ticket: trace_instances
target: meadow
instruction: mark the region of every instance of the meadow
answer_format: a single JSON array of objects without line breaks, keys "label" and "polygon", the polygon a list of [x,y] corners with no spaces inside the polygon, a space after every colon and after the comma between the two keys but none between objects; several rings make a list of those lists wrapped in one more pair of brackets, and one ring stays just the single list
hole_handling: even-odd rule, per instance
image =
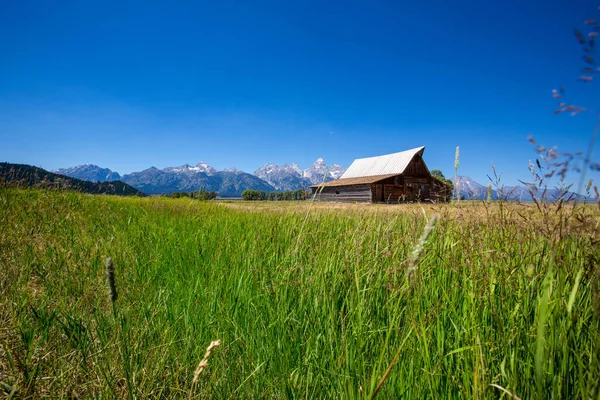
[{"label": "meadow", "polygon": [[[434,205],[333,205],[304,202],[223,202],[160,198],[127,198],[87,195],[74,192],[0,188],[0,393],[7,398],[374,398],[600,398],[600,211],[596,205],[520,204],[474,202]],[[117,297],[114,303],[109,299],[105,267],[107,256],[114,262]],[[431,216],[440,217],[418,256],[413,253]],[[219,340],[205,360],[206,347]]]}]

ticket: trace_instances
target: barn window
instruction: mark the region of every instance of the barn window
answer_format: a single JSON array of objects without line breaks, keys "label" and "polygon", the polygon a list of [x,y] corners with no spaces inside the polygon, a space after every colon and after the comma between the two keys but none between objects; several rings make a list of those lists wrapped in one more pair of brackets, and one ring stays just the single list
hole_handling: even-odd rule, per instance
[{"label": "barn window", "polygon": [[339,190],[336,190],[335,193],[336,195],[340,194]]}]

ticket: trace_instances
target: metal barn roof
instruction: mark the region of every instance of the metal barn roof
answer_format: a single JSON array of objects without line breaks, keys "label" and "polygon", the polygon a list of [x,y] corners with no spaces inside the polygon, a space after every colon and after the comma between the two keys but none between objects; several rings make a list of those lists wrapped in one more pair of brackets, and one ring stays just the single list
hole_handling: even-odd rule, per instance
[{"label": "metal barn roof", "polygon": [[356,159],[339,179],[355,178],[371,176],[391,175],[402,174],[413,158],[417,154],[422,155],[426,147],[422,146],[413,149],[391,154],[373,157]]}]

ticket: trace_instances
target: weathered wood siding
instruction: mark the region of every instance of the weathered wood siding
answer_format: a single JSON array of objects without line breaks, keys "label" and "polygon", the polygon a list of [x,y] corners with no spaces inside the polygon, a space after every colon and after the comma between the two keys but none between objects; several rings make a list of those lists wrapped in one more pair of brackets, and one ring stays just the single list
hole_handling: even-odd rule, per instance
[{"label": "weathered wood siding", "polygon": [[432,186],[433,180],[429,175],[425,169],[421,169],[418,173],[424,173],[424,175],[418,176],[408,176],[403,174],[380,181],[372,185],[373,195],[371,200],[375,203],[392,203],[422,201],[432,200]]},{"label": "weathered wood siding", "polygon": [[406,176],[419,177],[429,177],[430,175],[424,161],[420,155],[416,155],[410,163],[406,168],[402,174]]},{"label": "weathered wood siding", "polygon": [[313,188],[313,197],[316,201],[331,202],[343,202],[350,203],[354,202],[359,203],[368,203],[372,202],[372,198],[371,187],[368,185],[354,185],[350,186],[326,187],[322,190]]}]

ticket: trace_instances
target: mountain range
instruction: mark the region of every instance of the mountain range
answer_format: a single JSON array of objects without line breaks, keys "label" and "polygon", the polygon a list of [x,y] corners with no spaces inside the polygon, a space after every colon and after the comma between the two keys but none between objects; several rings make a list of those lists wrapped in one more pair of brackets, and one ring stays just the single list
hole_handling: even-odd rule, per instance
[{"label": "mountain range", "polygon": [[203,188],[208,191],[215,191],[222,197],[239,197],[244,190],[252,189],[270,192],[276,189],[256,176],[234,169],[219,171],[201,162],[195,166],[185,165],[178,167],[170,167],[163,169],[158,169],[154,167],[122,176],[121,180],[148,194],[165,194],[182,191],[189,192]]},{"label": "mountain range", "polygon": [[152,167],[142,171],[123,175],[106,168],[88,164],[56,170],[55,173],[93,182],[102,182],[120,180],[147,194],[166,194],[182,191],[188,192],[203,188],[208,191],[215,191],[222,197],[239,197],[244,190],[249,189],[259,190],[267,192],[291,190],[306,188],[310,185],[339,178],[344,173],[345,169],[338,165],[327,166],[321,157],[311,167],[302,170],[295,164],[280,166],[272,164],[267,164],[256,171],[253,175],[233,168],[219,171],[202,161],[194,166],[187,164],[176,167],[169,167],[162,169]]},{"label": "mountain range", "polygon": [[[492,200],[500,199],[514,201],[524,201],[526,202],[533,201],[534,197],[538,199],[544,198],[544,200],[551,201],[561,198],[567,199],[571,197],[579,202],[587,198],[586,197],[567,190],[553,187],[539,189],[532,186],[525,185],[519,186],[492,185],[490,192]],[[457,185],[461,198],[472,200],[483,200],[487,199],[488,187],[476,182],[468,176],[457,176]],[[587,200],[593,200],[590,196]]]}]

